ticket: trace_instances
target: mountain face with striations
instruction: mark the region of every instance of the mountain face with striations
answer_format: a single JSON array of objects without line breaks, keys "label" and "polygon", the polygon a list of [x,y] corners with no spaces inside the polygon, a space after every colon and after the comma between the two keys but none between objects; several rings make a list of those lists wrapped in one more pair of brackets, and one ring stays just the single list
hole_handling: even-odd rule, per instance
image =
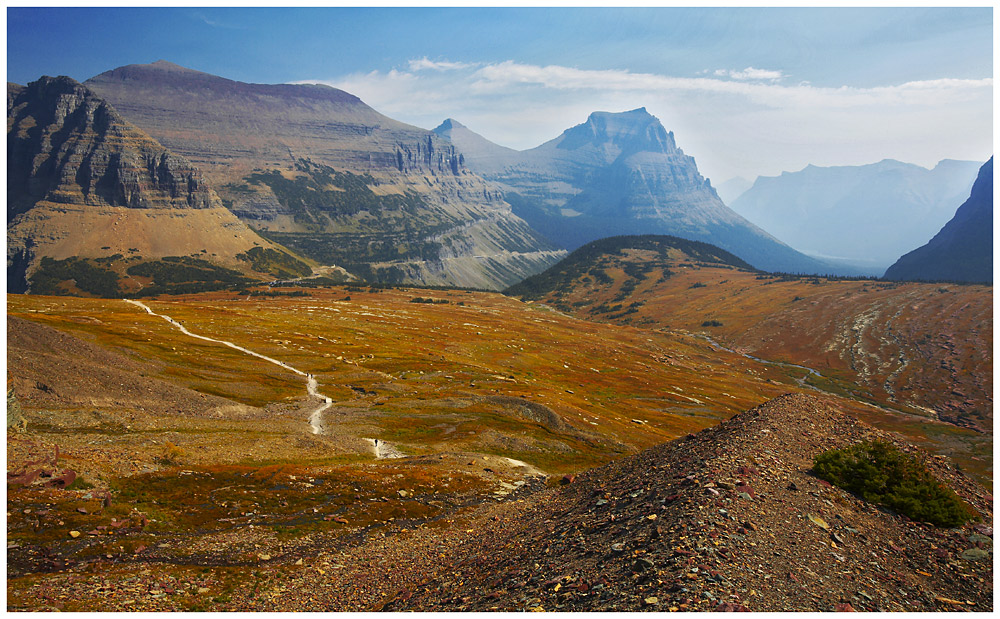
[{"label": "mountain face with striations", "polygon": [[710,243],[726,249],[760,269],[800,272],[827,272],[827,266],[790,248],[725,206],[710,184],[698,171],[693,159],[676,146],[673,134],[643,108],[621,113],[595,112],[582,124],[566,130],[562,135],[533,149],[517,151],[495,145],[455,121],[449,119],[434,131],[450,140],[464,156],[466,165],[504,188],[515,212],[554,242],[571,250],[595,239],[618,235],[643,234],[666,234]]},{"label": "mountain face with striations", "polygon": [[968,199],[959,207],[954,216],[927,244],[904,255],[886,270],[884,278],[895,280],[942,280],[968,282],[993,282],[993,161],[992,157],[980,169]]},{"label": "mountain face with striations", "polygon": [[797,172],[787,172],[775,177],[759,177],[752,187],[731,203],[732,208],[746,218],[808,254],[827,259],[839,259],[855,265],[861,275],[880,275],[897,257],[931,238],[954,212],[954,207],[967,197],[980,163],[965,161],[944,160],[932,169],[888,159],[870,165],[825,167],[809,166]]},{"label": "mountain face with striations", "polygon": [[95,76],[85,84],[111,102],[129,120],[172,149],[191,159],[215,184],[229,209],[263,235],[323,264],[336,264],[370,280],[501,288],[543,269],[565,254],[544,240],[511,210],[500,191],[469,170],[452,145],[431,132],[383,116],[351,94],[327,86],[296,84],[247,84],[161,62],[126,66]]},{"label": "mountain face with striations", "polygon": [[8,83],[7,236],[8,291],[24,292],[42,260],[93,259],[113,261],[113,257],[135,259],[196,254],[233,267],[240,263],[236,256],[257,247],[270,248],[271,244],[258,236],[229,211],[191,162],[167,149],[121,117],[115,109],[84,86],[67,77],[44,77],[25,86]]}]

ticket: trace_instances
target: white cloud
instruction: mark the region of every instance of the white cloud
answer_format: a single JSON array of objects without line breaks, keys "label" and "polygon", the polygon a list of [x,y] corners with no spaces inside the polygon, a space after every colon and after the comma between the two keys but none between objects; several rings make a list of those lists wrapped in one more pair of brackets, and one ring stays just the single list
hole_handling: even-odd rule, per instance
[{"label": "white cloud", "polygon": [[422,60],[411,60],[408,69],[352,74],[320,82],[351,92],[382,113],[402,121],[431,129],[450,116],[497,143],[520,149],[534,147],[585,120],[590,111],[622,111],[644,106],[677,136],[678,145],[697,158],[701,171],[719,182],[737,174],[749,178],[800,169],[809,163],[823,165],[871,163],[887,156],[928,166],[943,158],[987,159],[992,149],[992,79],[938,79],[872,87],[822,87],[803,82],[791,85],[782,83],[783,72],[751,68],[715,75],[684,77],[619,70],[591,70],[555,65],[542,66],[509,61],[488,64]]},{"label": "white cloud", "polygon": [[774,70],[758,69],[751,66],[740,71],[721,69],[714,71],[714,76],[727,77],[738,80],[779,80],[786,77],[782,71],[778,70]]},{"label": "white cloud", "polygon": [[467,63],[443,61],[431,61],[426,57],[422,57],[424,58],[411,60],[408,63],[410,70],[415,71],[427,70],[442,71],[447,71],[458,70],[473,67],[478,65]]}]

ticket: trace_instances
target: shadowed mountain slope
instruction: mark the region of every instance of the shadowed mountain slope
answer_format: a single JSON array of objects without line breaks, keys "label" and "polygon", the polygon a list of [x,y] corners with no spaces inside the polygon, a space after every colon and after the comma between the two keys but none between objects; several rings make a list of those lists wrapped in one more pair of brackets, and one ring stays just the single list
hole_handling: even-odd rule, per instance
[{"label": "shadowed mountain slope", "polygon": [[[868,611],[992,610],[992,572],[989,549],[992,530],[992,496],[942,459],[928,457],[894,437],[844,416],[827,401],[806,395],[777,398],[710,428],[579,475],[571,484],[495,511],[491,521],[473,523],[475,535],[425,582],[412,585],[381,608],[385,610],[455,611],[635,611],[639,610]],[[947,530],[915,523],[822,482],[809,473],[815,457],[825,451],[872,439],[888,440],[921,459],[939,479],[950,485],[981,514],[986,523]]]},{"label": "shadowed mountain slope", "polygon": [[904,255],[886,271],[885,278],[894,280],[988,282],[993,282],[993,157],[981,167],[969,197],[958,209],[953,218],[925,245]]},{"label": "shadowed mountain slope", "polygon": [[231,211],[266,236],[324,265],[336,264],[371,280],[501,288],[543,269],[563,255],[515,215],[498,190],[465,168],[455,148],[431,132],[387,118],[348,93],[326,86],[302,84],[246,84],[160,61],[147,65],[129,65],[92,77],[86,84],[119,108],[124,116],[171,148],[193,160],[216,185]]},{"label": "shadowed mountain slope", "polygon": [[61,260],[70,258],[109,259],[128,257],[155,258],[196,254],[227,266],[238,266],[237,255],[256,248],[272,247],[227,210],[201,174],[186,158],[176,155],[121,117],[113,107],[79,83],[67,77],[44,77],[24,87],[8,86],[8,165],[7,188],[8,290],[22,292],[43,258]]},{"label": "shadowed mountain slope", "polygon": [[828,272],[829,266],[789,248],[724,205],[709,182],[698,171],[693,159],[676,146],[672,132],[667,132],[657,119],[643,108],[621,113],[594,112],[584,123],[566,130],[562,135],[533,149],[518,152],[500,147],[451,120],[434,130],[453,141],[470,168],[502,186],[516,213],[554,242],[570,250],[595,239],[626,234],[666,234],[712,243],[737,255],[758,268],[771,271]]}]

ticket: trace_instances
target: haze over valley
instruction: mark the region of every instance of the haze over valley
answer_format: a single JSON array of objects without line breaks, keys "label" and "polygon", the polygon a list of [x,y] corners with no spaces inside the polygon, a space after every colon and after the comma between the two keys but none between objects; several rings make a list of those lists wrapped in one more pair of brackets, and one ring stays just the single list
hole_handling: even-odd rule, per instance
[{"label": "haze over valley", "polygon": [[992,611],[993,363],[992,9],[69,8],[8,8],[7,305],[7,610],[12,611],[506,611]]}]

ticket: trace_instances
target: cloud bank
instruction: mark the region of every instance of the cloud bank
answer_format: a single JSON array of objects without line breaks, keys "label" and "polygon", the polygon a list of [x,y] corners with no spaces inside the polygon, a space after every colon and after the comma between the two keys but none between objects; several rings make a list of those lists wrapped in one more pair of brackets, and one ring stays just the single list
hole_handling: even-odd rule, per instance
[{"label": "cloud bank", "polygon": [[992,79],[935,79],[864,88],[847,86],[821,87],[804,82],[794,83],[781,70],[753,68],[705,70],[696,78],[615,70],[594,70],[555,65],[542,66],[516,62],[470,63],[422,58],[409,61],[407,70],[376,71],[305,81],[330,85],[355,94],[381,112],[402,121],[431,129],[449,116],[497,143],[519,149],[534,147],[585,120],[591,111],[622,111],[644,106],[676,134],[679,146],[697,158],[702,172],[719,182],[738,175],[749,178],[800,169],[806,165],[851,165],[893,158],[929,166],[944,158],[988,159],[992,148]]}]

